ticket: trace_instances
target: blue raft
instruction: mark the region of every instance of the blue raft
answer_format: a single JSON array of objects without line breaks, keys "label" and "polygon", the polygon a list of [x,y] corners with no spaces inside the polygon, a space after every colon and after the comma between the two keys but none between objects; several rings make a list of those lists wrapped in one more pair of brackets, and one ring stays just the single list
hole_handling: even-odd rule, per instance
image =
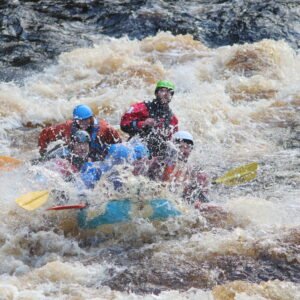
[{"label": "blue raft", "polygon": [[169,200],[163,199],[154,199],[147,201],[144,203],[139,202],[135,202],[129,199],[122,199],[120,200],[111,200],[106,204],[104,212],[97,214],[93,208],[88,207],[80,210],[77,215],[77,222],[79,229],[99,229],[106,225],[111,225],[118,224],[127,223],[131,222],[134,218],[142,217],[150,220],[150,221],[161,220],[165,220],[171,217],[175,217],[181,215],[181,213]]}]

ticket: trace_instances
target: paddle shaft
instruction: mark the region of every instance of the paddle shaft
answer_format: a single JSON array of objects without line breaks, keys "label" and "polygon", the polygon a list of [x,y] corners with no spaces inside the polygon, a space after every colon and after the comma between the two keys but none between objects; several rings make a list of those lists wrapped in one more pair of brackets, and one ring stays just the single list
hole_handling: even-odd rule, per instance
[{"label": "paddle shaft", "polygon": [[87,207],[87,204],[75,204],[71,205],[68,205],[56,206],[48,208],[47,210],[60,210],[75,209],[81,209]]}]

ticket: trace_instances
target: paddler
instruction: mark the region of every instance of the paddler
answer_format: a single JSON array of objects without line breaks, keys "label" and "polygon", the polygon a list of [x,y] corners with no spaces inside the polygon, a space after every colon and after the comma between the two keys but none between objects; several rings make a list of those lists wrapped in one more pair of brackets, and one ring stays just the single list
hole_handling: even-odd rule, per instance
[{"label": "paddler", "polygon": [[164,156],[167,146],[166,142],[171,139],[172,135],[178,130],[178,119],[171,110],[169,105],[173,97],[175,89],[175,85],[171,82],[166,80],[162,80],[157,82],[155,90],[155,99],[151,101],[134,103],[121,118],[120,126],[123,131],[129,134],[129,140],[134,136],[139,136],[146,144],[150,152],[150,155],[154,157],[160,156]]},{"label": "paddler", "polygon": [[89,157],[92,161],[103,160],[107,153],[109,145],[121,142],[121,139],[118,132],[103,119],[97,119],[94,115],[91,108],[83,103],[75,107],[73,111],[73,120],[67,120],[65,123],[59,124],[44,128],[40,133],[38,143],[40,154],[42,158],[47,152],[47,148],[50,143],[59,140],[63,140],[67,145],[71,142],[73,137],[78,130],[83,130],[87,131],[90,137],[90,148]]},{"label": "paddler", "polygon": [[135,175],[144,175],[156,181],[169,182],[171,189],[181,188],[183,192],[182,196],[184,200],[197,206],[199,206],[204,202],[208,202],[207,196],[208,190],[208,175],[194,166],[191,166],[188,161],[191,153],[194,147],[194,140],[192,135],[186,131],[178,131],[173,135],[172,142],[168,144],[167,154],[164,160],[153,158],[148,162],[148,167],[140,170],[136,170]]}]

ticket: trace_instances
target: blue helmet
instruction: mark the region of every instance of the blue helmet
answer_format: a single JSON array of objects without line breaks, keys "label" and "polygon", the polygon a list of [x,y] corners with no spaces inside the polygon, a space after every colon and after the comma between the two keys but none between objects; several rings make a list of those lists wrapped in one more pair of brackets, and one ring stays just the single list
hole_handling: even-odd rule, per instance
[{"label": "blue helmet", "polygon": [[133,158],[135,160],[140,159],[145,157],[149,157],[149,153],[150,154],[148,149],[145,145],[141,143],[138,143],[134,145],[134,149]]},{"label": "blue helmet", "polygon": [[130,155],[130,151],[129,148],[124,145],[120,144],[114,144],[110,146],[108,153],[108,157],[109,157],[115,160],[126,160],[128,159]]},{"label": "blue helmet", "polygon": [[82,104],[76,106],[73,111],[73,118],[76,120],[82,120],[87,119],[93,116],[93,113],[90,107],[86,105]]},{"label": "blue helmet", "polygon": [[77,130],[73,138],[73,141],[80,143],[89,143],[91,140],[90,136],[88,132],[83,130]]}]

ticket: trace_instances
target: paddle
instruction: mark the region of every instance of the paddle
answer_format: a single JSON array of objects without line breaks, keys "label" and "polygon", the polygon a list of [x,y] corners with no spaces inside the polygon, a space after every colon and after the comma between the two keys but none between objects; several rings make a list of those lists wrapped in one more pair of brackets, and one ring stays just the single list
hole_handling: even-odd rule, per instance
[{"label": "paddle", "polygon": [[[65,158],[67,154],[65,153],[67,152],[61,152],[65,149],[67,149],[67,147],[68,146],[59,144],[49,151],[42,157],[30,160],[30,163],[34,165],[38,164],[45,161],[58,157]],[[5,171],[9,171],[17,167],[24,162],[20,160],[12,157],[6,156],[0,156],[0,172],[1,170]],[[69,151],[67,150],[65,150],[65,151]]]},{"label": "paddle", "polygon": [[47,190],[43,190],[41,191],[30,192],[24,195],[23,195],[16,199],[16,203],[23,208],[30,211],[34,210],[38,208],[48,201],[49,193]]},{"label": "paddle", "polygon": [[68,205],[56,206],[48,208],[47,210],[60,210],[75,209],[81,209],[87,207],[87,204],[76,204],[72,205]]},{"label": "paddle", "polygon": [[211,183],[219,184],[217,183],[223,184],[229,186],[239,185],[250,181],[256,178],[257,174],[258,167],[258,163],[257,162],[253,162],[243,166],[232,169],[227,172],[221,177],[218,178]]},{"label": "paddle", "polygon": [[21,160],[7,156],[0,156],[0,170],[7,171],[8,171],[20,165],[22,162]]},{"label": "paddle", "polygon": [[[25,194],[16,199],[16,203],[23,208],[30,211],[34,210],[40,207],[48,201],[49,195],[50,194],[47,190],[43,190],[41,191],[36,191]],[[77,209],[81,209],[87,207],[88,204],[81,203],[81,204],[64,205],[58,206],[54,206],[47,209],[48,210],[56,210]]]}]

